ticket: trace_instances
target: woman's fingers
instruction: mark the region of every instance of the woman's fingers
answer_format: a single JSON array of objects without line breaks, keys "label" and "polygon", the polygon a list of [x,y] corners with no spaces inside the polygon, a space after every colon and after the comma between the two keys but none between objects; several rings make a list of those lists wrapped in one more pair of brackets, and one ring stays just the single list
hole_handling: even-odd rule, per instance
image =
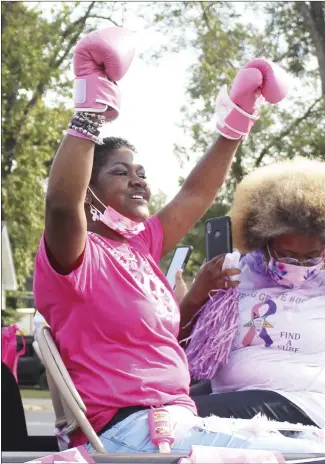
[{"label": "woman's fingers", "polygon": [[230,280],[230,277],[233,276],[237,275],[241,273],[240,269],[236,268],[230,268],[232,269],[227,269],[223,271],[217,273],[216,278],[217,289],[218,288],[226,288],[224,289],[230,288],[234,288],[238,286],[240,282],[237,280]]},{"label": "woman's fingers", "polygon": [[213,278],[220,279],[218,278],[224,279],[228,279],[233,276],[238,275],[241,273],[241,270],[237,268],[229,268],[231,269],[226,269],[222,271],[219,271],[216,269],[215,268],[212,274]]},{"label": "woman's fingers", "polygon": [[239,280],[231,280],[230,277],[241,274],[241,270],[237,268],[231,268],[225,270],[220,273],[220,277],[223,279],[224,283],[224,288],[234,288],[238,286],[240,282]]},{"label": "woman's fingers", "polygon": [[241,272],[242,271],[238,268],[229,268],[231,269],[226,269],[219,274],[226,277],[230,277],[235,275],[239,275]]},{"label": "woman's fingers", "polygon": [[225,257],[225,255],[218,255],[211,260],[206,263],[201,269],[203,273],[206,273],[214,275],[216,272],[220,272],[222,268],[222,265],[224,261]]},{"label": "woman's fingers", "polygon": [[175,282],[175,287],[174,292],[176,296],[177,301],[179,302],[184,298],[188,291],[187,287],[184,281],[182,276],[183,272],[182,270],[178,270],[176,273]]},{"label": "woman's fingers", "polygon": [[219,255],[213,258],[203,266],[200,270],[200,277],[197,281],[197,285],[204,288],[208,291],[221,289],[234,288],[238,286],[240,282],[237,280],[231,280],[230,277],[238,275],[242,272],[239,268],[234,268],[226,269],[222,271],[222,267],[225,257],[224,253],[223,255]]},{"label": "woman's fingers", "polygon": [[234,288],[238,286],[240,282],[239,281],[223,280],[223,287],[221,287],[227,289],[231,288]]},{"label": "woman's fingers", "polygon": [[224,254],[220,254],[222,255],[218,255],[210,260],[207,264],[210,264],[214,266],[215,265],[220,263],[218,262],[224,261],[226,255]]}]

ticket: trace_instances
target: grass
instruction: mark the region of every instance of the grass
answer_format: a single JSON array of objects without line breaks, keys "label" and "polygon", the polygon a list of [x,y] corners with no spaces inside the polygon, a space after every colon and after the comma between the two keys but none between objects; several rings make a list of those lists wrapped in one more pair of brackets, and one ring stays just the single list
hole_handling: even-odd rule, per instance
[{"label": "grass", "polygon": [[37,389],[26,389],[22,388],[20,389],[21,397],[24,398],[42,398],[49,399],[51,398],[50,393],[49,391]]}]

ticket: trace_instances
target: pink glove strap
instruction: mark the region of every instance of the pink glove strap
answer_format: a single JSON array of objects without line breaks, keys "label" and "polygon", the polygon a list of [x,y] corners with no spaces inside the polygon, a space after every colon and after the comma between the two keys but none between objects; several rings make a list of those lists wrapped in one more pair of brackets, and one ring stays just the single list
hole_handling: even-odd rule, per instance
[{"label": "pink glove strap", "polygon": [[99,75],[95,73],[82,77],[76,78],[74,82],[74,102],[76,111],[92,111],[97,113],[99,112],[103,113],[108,121],[118,117],[120,105],[120,90],[116,83],[109,80],[103,75]]},{"label": "pink glove strap", "polygon": [[229,97],[227,91],[227,87],[223,86],[218,94],[216,102],[216,113],[218,118],[217,125],[217,130],[223,135],[231,139],[240,139],[248,135],[252,127],[259,118],[259,115],[256,111],[253,115],[246,112],[233,103]]}]

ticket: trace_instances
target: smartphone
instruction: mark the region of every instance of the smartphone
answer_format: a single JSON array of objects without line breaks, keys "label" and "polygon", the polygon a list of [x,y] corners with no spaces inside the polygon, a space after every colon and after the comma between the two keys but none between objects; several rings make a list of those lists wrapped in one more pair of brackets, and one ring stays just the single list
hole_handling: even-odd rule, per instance
[{"label": "smartphone", "polygon": [[178,246],[175,250],[174,254],[172,258],[167,272],[166,277],[173,291],[175,287],[176,277],[176,272],[181,269],[184,270],[192,252],[193,248],[192,246]]},{"label": "smartphone", "polygon": [[231,220],[229,216],[225,216],[223,217],[213,218],[206,221],[205,224],[206,250],[206,257],[208,261],[218,255],[223,254],[232,253],[233,250],[232,245]]}]

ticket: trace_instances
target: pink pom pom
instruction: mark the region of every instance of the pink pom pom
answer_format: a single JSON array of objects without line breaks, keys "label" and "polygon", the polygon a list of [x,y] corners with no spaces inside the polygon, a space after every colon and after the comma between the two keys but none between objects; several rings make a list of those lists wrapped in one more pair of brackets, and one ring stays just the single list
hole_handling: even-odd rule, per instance
[{"label": "pink pom pom", "polygon": [[237,331],[238,325],[238,288],[232,288],[227,290],[218,290],[205,304],[199,311],[198,319],[191,334],[185,341],[190,341],[185,351],[188,359],[190,372],[193,378],[198,380],[211,379],[220,368],[228,362],[229,357]]}]

